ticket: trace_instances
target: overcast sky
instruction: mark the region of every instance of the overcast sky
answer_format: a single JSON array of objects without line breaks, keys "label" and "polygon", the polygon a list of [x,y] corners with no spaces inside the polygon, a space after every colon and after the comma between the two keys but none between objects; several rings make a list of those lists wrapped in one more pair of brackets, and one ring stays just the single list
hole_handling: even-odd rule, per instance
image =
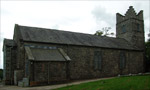
[{"label": "overcast sky", "polygon": [[147,40],[147,34],[150,28],[150,2],[149,0],[127,1],[13,1],[9,0],[11,1],[0,1],[1,16],[0,23],[0,68],[3,68],[3,55],[2,51],[3,39],[6,38],[11,39],[13,38],[14,26],[16,24],[27,26],[31,26],[38,27],[56,29],[64,30],[69,31],[86,33],[93,34],[97,31],[95,30],[100,30],[104,27],[109,27],[113,28],[109,31],[115,33],[116,27],[116,13],[118,12],[124,15],[129,7],[129,6],[133,6],[137,14],[140,10],[144,10],[145,35],[145,36]]}]

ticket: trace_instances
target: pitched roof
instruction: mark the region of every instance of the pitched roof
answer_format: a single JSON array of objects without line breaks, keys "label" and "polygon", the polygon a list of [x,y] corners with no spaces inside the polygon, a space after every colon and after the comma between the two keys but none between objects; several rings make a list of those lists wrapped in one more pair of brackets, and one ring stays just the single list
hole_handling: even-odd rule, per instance
[{"label": "pitched roof", "polygon": [[79,33],[66,31],[51,29],[40,28],[34,27],[23,26],[17,25],[18,28],[16,29],[20,30],[21,36],[23,41],[27,41],[40,42],[47,43],[64,44],[74,45],[89,46],[101,47],[108,48],[125,49],[133,50],[137,50],[138,49],[134,47],[130,45],[131,44],[124,39],[118,38],[107,37],[101,36],[95,36],[95,35]]},{"label": "pitched roof", "polygon": [[61,53],[60,50],[61,49],[49,49],[37,48],[33,48],[25,47],[25,50],[27,54],[29,60],[38,61],[67,61],[72,59],[69,58],[70,59],[66,58],[66,57],[67,56],[68,57],[70,57],[63,51],[63,53],[65,53],[66,55],[65,57],[64,55],[64,54]]},{"label": "pitched roof", "polygon": [[14,40],[10,39],[8,39],[4,38],[3,45],[3,52],[4,50],[4,46],[10,46],[8,47],[16,46],[16,44]]},{"label": "pitched roof", "polygon": [[16,46],[16,43],[13,41],[15,40],[9,39],[4,38],[4,45],[9,46]]}]

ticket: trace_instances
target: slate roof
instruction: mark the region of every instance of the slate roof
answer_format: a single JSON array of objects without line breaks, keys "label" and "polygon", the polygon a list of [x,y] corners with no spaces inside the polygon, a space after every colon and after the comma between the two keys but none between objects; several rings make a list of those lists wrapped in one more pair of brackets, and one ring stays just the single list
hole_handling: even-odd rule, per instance
[{"label": "slate roof", "polygon": [[71,60],[69,56],[65,53],[63,49],[59,48],[43,48],[33,47],[25,46],[25,50],[28,58],[28,60],[39,61],[70,61]]},{"label": "slate roof", "polygon": [[124,49],[135,50],[139,50],[135,47],[131,46],[129,42],[128,43],[125,39],[117,38],[108,37],[100,36],[95,36],[95,35],[79,33],[66,31],[51,29],[40,28],[34,27],[23,26],[17,25],[17,29],[20,30],[21,36],[23,41],[27,41],[40,42],[47,43],[64,44],[74,45],[89,46],[100,47],[109,48]]},{"label": "slate roof", "polygon": [[40,49],[34,48],[36,49],[32,48],[30,49],[32,54],[34,58],[33,61],[66,61],[62,54],[56,49],[50,49],[52,50],[48,49]]},{"label": "slate roof", "polygon": [[8,46],[13,47],[11,46],[16,46],[16,43],[13,41],[15,40],[9,39],[4,38],[3,45],[3,52],[4,50],[4,46]]},{"label": "slate roof", "polygon": [[13,41],[15,40],[9,39],[4,38],[4,45],[9,46],[16,46],[16,43]]}]

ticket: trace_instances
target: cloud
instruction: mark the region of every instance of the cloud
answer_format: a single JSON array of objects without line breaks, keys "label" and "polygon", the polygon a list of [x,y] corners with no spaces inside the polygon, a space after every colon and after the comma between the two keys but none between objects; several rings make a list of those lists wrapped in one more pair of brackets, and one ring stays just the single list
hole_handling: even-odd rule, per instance
[{"label": "cloud", "polygon": [[54,29],[59,29],[59,25],[57,24],[51,27]]},{"label": "cloud", "polygon": [[115,18],[116,20],[115,14],[110,14],[112,13],[107,12],[106,8],[103,7],[99,5],[95,7],[92,11],[93,12],[91,12],[96,21],[97,25],[97,29],[96,27],[97,30],[102,30],[102,28],[106,27],[110,27],[113,29],[109,30],[109,33],[114,32],[115,34]]},{"label": "cloud", "polygon": [[138,12],[137,13],[141,10],[143,10],[144,18],[144,23],[145,37],[145,41],[149,40],[148,39],[148,33],[150,29],[150,1],[149,0],[147,1],[137,2],[134,4],[136,12],[137,10]]},{"label": "cloud", "polygon": [[0,69],[3,68],[3,51],[2,53],[3,46],[4,34],[4,32],[0,32]]},{"label": "cloud", "polygon": [[2,42],[4,37],[4,33],[2,32],[0,32],[0,44]]},{"label": "cloud", "polygon": [[105,8],[100,6],[96,6],[92,11],[92,13],[98,23],[99,22],[103,21],[106,22],[108,25],[113,26],[114,24],[114,22],[115,16],[110,13],[106,12],[106,9]]}]

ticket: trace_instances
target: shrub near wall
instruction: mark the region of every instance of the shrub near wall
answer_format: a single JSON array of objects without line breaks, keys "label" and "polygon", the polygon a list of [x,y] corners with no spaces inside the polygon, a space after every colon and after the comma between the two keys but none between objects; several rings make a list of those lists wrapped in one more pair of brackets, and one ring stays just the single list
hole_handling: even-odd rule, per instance
[{"label": "shrub near wall", "polygon": [[3,69],[0,69],[0,82],[2,80],[3,76]]}]

